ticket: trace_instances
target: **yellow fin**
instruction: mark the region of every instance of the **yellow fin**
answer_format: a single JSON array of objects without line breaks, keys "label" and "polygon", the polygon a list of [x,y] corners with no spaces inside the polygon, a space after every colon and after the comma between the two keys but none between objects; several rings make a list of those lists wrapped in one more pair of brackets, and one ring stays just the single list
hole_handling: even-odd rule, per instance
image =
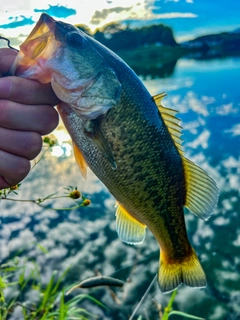
[{"label": "yellow fin", "polygon": [[145,237],[146,227],[146,226],[141,223],[134,218],[118,203],[115,205],[117,206],[116,215],[116,229],[121,240],[130,244],[139,244],[143,242]]},{"label": "yellow fin", "polygon": [[190,255],[180,261],[168,261],[162,252],[160,255],[160,264],[158,274],[158,281],[160,289],[163,293],[168,293],[179,287],[182,283],[190,287],[201,288],[206,287],[207,282],[205,274],[193,248],[192,247],[192,251]]},{"label": "yellow fin", "polygon": [[162,117],[166,126],[167,126],[169,132],[174,142],[174,143],[178,150],[181,155],[183,154],[182,145],[182,141],[184,141],[180,138],[182,134],[182,127],[178,124],[180,123],[180,119],[179,119],[174,116],[178,113],[175,109],[166,108],[162,106],[161,101],[167,94],[166,93],[162,93],[157,95],[153,96],[154,102],[155,102]]},{"label": "yellow fin", "polygon": [[72,141],[74,155],[75,157],[75,159],[77,163],[81,173],[84,179],[86,179],[87,175],[87,165],[83,156],[81,152],[75,143]]},{"label": "yellow fin", "polygon": [[214,180],[202,169],[192,162],[184,157],[182,157],[184,169],[186,186],[186,197],[185,206],[192,212],[204,220],[208,220],[217,203],[219,191]]},{"label": "yellow fin", "polygon": [[204,220],[208,220],[217,203],[218,199],[218,189],[214,180],[202,169],[189,160],[184,157],[184,153],[182,147],[182,139],[179,137],[183,134],[181,132],[182,128],[179,124],[180,120],[175,117],[177,111],[172,109],[166,108],[161,105],[161,99],[167,95],[165,93],[161,93],[153,97],[153,98],[173,140],[176,147],[182,159],[184,170],[185,179],[186,187],[186,197],[185,206],[196,215]]}]

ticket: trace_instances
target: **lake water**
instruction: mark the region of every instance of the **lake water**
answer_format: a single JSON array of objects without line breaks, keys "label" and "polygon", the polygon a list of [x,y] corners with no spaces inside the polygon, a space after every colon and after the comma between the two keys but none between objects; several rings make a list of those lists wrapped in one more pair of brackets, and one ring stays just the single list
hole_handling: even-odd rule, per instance
[{"label": "lake water", "polygon": [[[118,238],[115,228],[115,201],[102,184],[89,170],[87,180],[81,177],[72,155],[69,139],[61,125],[55,134],[61,146],[55,146],[51,153],[49,150],[23,183],[15,199],[37,199],[55,192],[64,193],[67,186],[77,186],[82,193],[92,201],[91,206],[71,211],[55,211],[50,208],[67,207],[73,203],[66,198],[43,202],[50,207],[43,209],[32,203],[2,200],[0,204],[1,230],[0,240],[1,248],[1,258],[4,263],[16,254],[34,261],[40,266],[43,281],[47,282],[53,270],[64,270],[71,265],[70,270],[66,277],[65,285],[74,284],[94,275],[96,270],[105,275],[111,275],[125,281],[124,290],[114,290],[119,300],[113,299],[109,290],[104,287],[87,291],[107,305],[111,311],[106,313],[94,305],[87,304],[87,308],[99,315],[101,319],[127,319],[141,298],[157,271],[159,254],[157,243],[149,231],[143,244],[137,247],[124,244]],[[173,308],[201,317],[212,320],[231,319],[240,319],[240,149],[240,58],[231,58],[223,60],[201,61],[179,59],[172,75],[164,78],[144,78],[143,81],[152,95],[166,91],[168,95],[163,101],[164,106],[179,110],[179,117],[182,121],[185,153],[188,157],[207,171],[215,180],[220,190],[220,196],[218,205],[210,220],[205,222],[196,217],[192,213],[186,212],[186,221],[189,238],[197,253],[207,274],[208,284],[207,288],[198,290],[180,286]],[[170,295],[163,295],[155,284],[139,311],[145,319],[159,319],[154,299],[161,304],[166,305]],[[24,298],[33,301],[38,298],[34,290],[30,289]],[[36,244],[41,244],[49,253],[44,253]],[[28,268],[33,267],[33,263],[29,261]],[[9,290],[8,295],[15,294]],[[78,290],[73,295],[82,292]]]}]

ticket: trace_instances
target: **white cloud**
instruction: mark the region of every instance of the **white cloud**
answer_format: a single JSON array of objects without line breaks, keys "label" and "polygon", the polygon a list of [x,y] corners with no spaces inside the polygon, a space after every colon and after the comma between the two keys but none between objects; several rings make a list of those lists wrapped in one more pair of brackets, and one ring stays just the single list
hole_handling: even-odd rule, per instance
[{"label": "white cloud", "polygon": [[[162,90],[158,88],[164,88],[165,93],[170,93],[170,91],[175,91],[181,88],[188,88],[192,87],[193,83],[194,83],[192,78],[190,77],[180,77],[173,82],[171,78],[153,79],[149,78],[145,79],[141,79],[148,89],[151,94],[152,95],[159,94]],[[169,94],[163,101],[164,106],[168,107],[168,105],[167,104],[171,103],[171,106],[169,106],[170,107],[174,108],[174,104],[176,106],[175,109],[179,110],[179,108],[178,104],[180,101],[180,96],[172,95]],[[177,101],[175,100],[178,99]]]},{"label": "white cloud", "polygon": [[207,149],[208,147],[208,140],[210,136],[210,131],[206,130],[204,130],[196,139],[191,142],[186,144],[187,147],[191,147],[191,148],[195,149],[200,146],[204,149]]},{"label": "white cloud", "polygon": [[[174,12],[155,14],[150,9],[152,3],[153,6],[154,0],[148,1],[148,9],[146,9],[146,5],[144,1],[133,0],[113,1],[109,4],[104,0],[94,1],[96,0],[82,1],[77,2],[74,0],[69,0],[67,6],[65,2],[61,0],[59,1],[50,1],[50,6],[62,6],[75,9],[77,13],[61,20],[73,24],[86,24],[93,31],[96,27],[100,27],[113,21],[120,21],[128,19],[144,20],[159,19],[190,18],[197,18],[196,14],[189,12]],[[14,1],[10,1],[9,5],[7,1],[4,8],[0,5],[0,18],[1,24],[7,24],[11,22],[10,17],[19,17],[22,15],[28,19],[32,16],[32,20],[37,22],[40,16],[41,12],[34,12],[34,8],[43,9],[47,9],[49,6],[49,1],[41,1],[41,3],[36,5],[36,2],[28,0],[21,2],[21,5],[11,5]],[[8,37],[16,37],[22,33],[25,35],[29,34],[33,27],[33,25],[26,25],[21,27],[9,29],[0,29],[2,34]],[[97,26],[91,23],[92,18],[97,10],[100,12],[103,10],[109,10],[109,13],[106,18],[101,20]],[[122,10],[120,13],[110,9],[113,9],[117,7],[126,8],[132,8],[129,10]],[[171,1],[177,2],[180,0],[172,0]]]},{"label": "white cloud", "polygon": [[196,18],[199,16],[196,14],[188,12],[184,13],[180,12],[173,12],[171,13],[159,14],[158,17],[159,18],[171,19],[174,18]]},{"label": "white cloud", "polygon": [[232,133],[233,136],[239,136],[240,134],[240,124],[238,124],[234,125],[231,129],[227,130],[224,131],[227,133]]},{"label": "white cloud", "polygon": [[187,93],[186,99],[189,105],[190,109],[191,109],[197,113],[206,117],[207,115],[208,117],[209,113],[204,102],[198,99],[195,93],[191,91]]},{"label": "white cloud", "polygon": [[[150,12],[143,11],[142,14],[139,15],[138,19],[148,20],[153,19],[166,19],[183,18],[196,18],[199,16],[195,14],[190,12],[183,13],[181,12],[174,12],[158,14],[154,14],[154,15]],[[136,15],[134,12],[134,16],[136,17]]]},{"label": "white cloud", "polygon": [[235,241],[233,241],[233,245],[239,247],[240,247],[240,233]]},{"label": "white cloud", "polygon": [[221,216],[217,217],[213,222],[213,224],[219,226],[223,226],[223,225],[225,226],[229,224],[230,223],[230,219],[229,218],[225,218]]}]

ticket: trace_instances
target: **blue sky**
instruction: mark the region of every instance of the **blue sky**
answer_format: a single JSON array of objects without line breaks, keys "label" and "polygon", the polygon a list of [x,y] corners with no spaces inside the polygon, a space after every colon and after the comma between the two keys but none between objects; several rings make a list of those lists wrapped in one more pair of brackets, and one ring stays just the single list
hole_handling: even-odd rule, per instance
[{"label": "blue sky", "polygon": [[45,0],[38,2],[31,0],[22,0],[16,7],[16,1],[2,1],[0,8],[0,34],[10,37],[16,38],[20,35],[27,35],[31,30],[42,12],[46,12],[53,17],[72,24],[86,24],[93,30],[107,23],[114,21],[126,21],[134,26],[156,23],[163,23],[172,27],[177,40],[181,41],[212,32],[228,31],[240,28],[240,0],[120,0],[80,0],[77,2],[74,0],[58,0],[60,1]]}]

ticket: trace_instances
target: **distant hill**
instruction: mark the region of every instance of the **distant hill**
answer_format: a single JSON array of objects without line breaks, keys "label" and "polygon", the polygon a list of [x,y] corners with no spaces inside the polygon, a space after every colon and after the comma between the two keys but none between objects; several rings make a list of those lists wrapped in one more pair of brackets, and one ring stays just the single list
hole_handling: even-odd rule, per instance
[{"label": "distant hill", "polygon": [[79,25],[78,28],[90,35],[103,44],[115,52],[129,64],[137,74],[146,75],[159,76],[163,77],[168,76],[173,72],[178,59],[182,57],[188,58],[199,59],[221,58],[231,56],[240,55],[240,28],[234,31],[202,36],[190,41],[179,43],[174,38],[173,30],[169,27],[162,24],[146,26],[138,28],[131,28],[120,23],[113,23],[105,26],[101,29],[97,29],[93,34],[86,25]]},{"label": "distant hill", "polygon": [[223,33],[207,35],[198,37],[195,39],[187,42],[181,43],[181,46],[189,50],[188,56],[192,58],[210,58],[223,57],[235,55],[240,55],[240,28],[232,32],[223,32]]},{"label": "distant hill", "polygon": [[150,45],[155,44],[159,46],[163,45],[168,46],[177,46],[177,43],[174,37],[173,32],[171,28],[162,24],[146,26],[139,28],[132,28],[125,26],[120,23],[112,23],[105,26],[101,29],[97,29],[92,35],[88,28],[84,25],[78,25],[77,27],[81,30],[93,36],[97,40],[105,45],[112,50],[136,49],[137,47],[141,47]]}]

